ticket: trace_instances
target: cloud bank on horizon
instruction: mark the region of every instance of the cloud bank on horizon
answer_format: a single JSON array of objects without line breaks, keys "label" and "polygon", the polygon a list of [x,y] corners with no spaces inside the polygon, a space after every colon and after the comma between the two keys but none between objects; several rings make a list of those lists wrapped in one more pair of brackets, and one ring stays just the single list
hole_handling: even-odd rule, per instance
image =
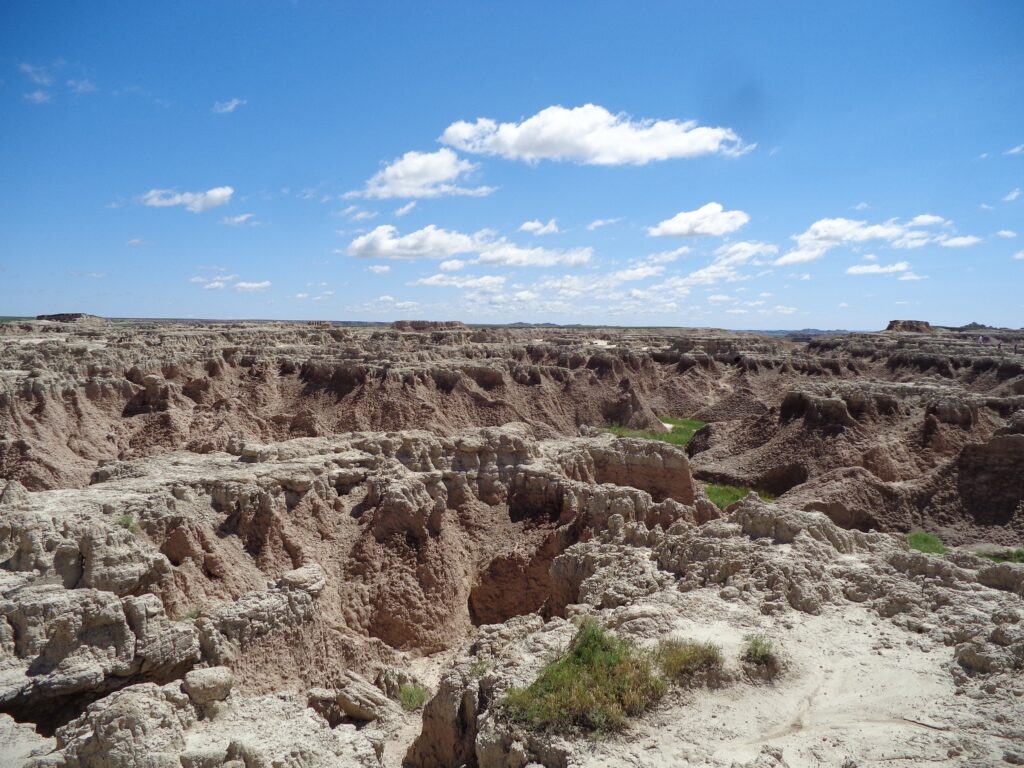
[{"label": "cloud bank on horizon", "polygon": [[[680,49],[669,32],[684,12],[669,6],[643,43],[616,27],[616,3],[598,3],[585,33],[555,38],[512,22],[493,9],[459,23],[460,41],[484,54],[470,66],[453,52],[426,59],[420,8],[386,22],[379,10],[279,8],[256,22],[257,47],[218,46],[216,30],[227,22],[207,7],[196,10],[209,23],[183,30],[196,52],[192,65],[176,70],[158,55],[168,10],[140,7],[114,17],[68,10],[81,24],[53,29],[45,2],[13,6],[21,34],[0,31],[10,55],[0,79],[0,104],[8,117],[0,159],[10,171],[0,182],[7,215],[0,272],[5,315],[77,310],[107,315],[361,319],[454,318],[479,322],[543,321],[621,324],[712,325],[735,328],[818,327],[873,328],[904,314],[946,323],[1024,324],[1024,257],[1015,238],[1024,225],[1024,87],[1020,79],[1024,12],[1013,3],[938,11],[922,21],[909,8],[857,11],[827,44],[812,33],[835,22],[838,11],[807,5],[803,26],[756,7],[730,28],[710,12],[695,12],[701,36]],[[944,88],[903,101],[874,87],[882,74],[894,90],[936,76]],[[987,63],[988,87],[971,89],[954,74]],[[515,65],[508,59],[524,36],[534,41],[535,58]],[[732,67],[716,67],[724,39],[734,42]],[[587,45],[605,35],[617,41],[603,57]],[[887,50],[896,39],[916,50],[913,58]],[[858,67],[837,64],[831,50],[846,50]],[[956,122],[938,117],[950,102],[960,105]],[[568,9],[550,9],[552,23],[571,21]],[[308,41],[301,51],[289,47],[298,32]],[[256,48],[292,55],[259,58]],[[464,35],[487,30],[489,44]]]}]

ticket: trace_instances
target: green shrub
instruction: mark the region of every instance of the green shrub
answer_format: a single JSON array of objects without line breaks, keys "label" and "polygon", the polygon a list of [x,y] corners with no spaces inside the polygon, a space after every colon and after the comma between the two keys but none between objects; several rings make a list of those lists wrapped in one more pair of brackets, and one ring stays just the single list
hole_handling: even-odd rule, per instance
[{"label": "green shrub", "polygon": [[666,677],[673,681],[683,684],[713,684],[717,682],[722,672],[724,661],[720,647],[710,642],[702,643],[690,641],[664,640],[659,643],[656,655],[659,666]]},{"label": "green shrub", "polygon": [[614,731],[624,729],[628,717],[642,714],[664,694],[665,682],[655,674],[651,657],[635,648],[629,641],[615,637],[589,618],[581,624],[566,653],[546,666],[535,681],[528,687],[511,689],[503,701],[510,718],[535,728],[563,731],[569,728],[578,728],[589,731]]},{"label": "green shrub", "polygon": [[[708,498],[717,506],[721,509],[724,509],[730,505],[746,497],[750,490],[749,488],[720,484],[704,484],[704,490]],[[774,500],[773,496],[764,492],[758,491],[758,495],[763,501],[770,502]]]},{"label": "green shrub", "polygon": [[755,677],[771,680],[778,675],[782,667],[781,660],[774,647],[772,640],[762,634],[745,635],[745,646],[740,659],[747,665],[748,671],[752,671]]},{"label": "green shrub", "polygon": [[671,431],[666,433],[643,430],[634,430],[620,426],[612,426],[604,430],[619,437],[627,437],[662,441],[682,447],[686,446],[692,438],[696,431],[704,426],[705,422],[693,419],[679,419],[671,417],[659,417],[663,422],[671,425]]},{"label": "green shrub", "polygon": [[746,645],[743,655],[744,660],[754,663],[763,664],[774,657],[774,650],[772,641],[764,635],[749,635],[745,636]]},{"label": "green shrub", "polygon": [[906,535],[907,544],[910,548],[924,553],[937,554],[945,554],[948,550],[937,536],[923,531],[914,531]]},{"label": "green shrub", "polygon": [[124,514],[117,519],[117,525],[125,529],[133,532],[137,530],[137,527],[133,516],[129,514]]},{"label": "green shrub", "polygon": [[415,685],[407,684],[400,686],[398,694],[398,699],[403,708],[408,711],[414,711],[422,708],[429,698],[429,693],[428,689]]}]

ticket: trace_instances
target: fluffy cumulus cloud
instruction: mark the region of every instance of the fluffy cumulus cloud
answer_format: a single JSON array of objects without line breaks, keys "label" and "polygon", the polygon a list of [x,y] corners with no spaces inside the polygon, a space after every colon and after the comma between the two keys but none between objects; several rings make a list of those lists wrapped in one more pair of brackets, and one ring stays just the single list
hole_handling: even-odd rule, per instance
[{"label": "fluffy cumulus cloud", "polygon": [[752,148],[744,144],[735,132],[727,128],[700,126],[694,121],[662,120],[636,120],[625,114],[613,114],[602,106],[588,104],[574,108],[551,106],[520,122],[499,123],[490,118],[479,118],[474,122],[459,121],[450,125],[439,138],[442,143],[465,152],[496,156],[533,163],[543,160],[564,161],[596,165],[642,165],[651,162],[713,154],[738,155]]},{"label": "fluffy cumulus cloud", "polygon": [[546,223],[536,220],[525,221],[519,228],[520,231],[527,232],[537,235],[541,235],[554,234],[560,231],[554,218],[552,218]]},{"label": "fluffy cumulus cloud", "polygon": [[750,218],[745,212],[737,210],[727,212],[718,202],[711,202],[693,211],[683,211],[647,230],[649,234],[656,237],[667,236],[687,237],[692,236],[721,236],[736,231],[747,223]]},{"label": "fluffy cumulus cloud", "polygon": [[[483,186],[475,187],[460,186],[468,175],[477,169],[477,165],[460,157],[450,149],[442,148],[434,152],[409,151],[386,166],[368,180],[363,190],[348,193],[348,197],[359,196],[377,199],[410,198],[432,198],[455,195],[468,196],[485,196],[494,191],[492,187]],[[402,215],[412,208],[403,211]]]},{"label": "fluffy cumulus cloud", "polygon": [[1021,195],[1021,188],[1015,188],[1002,198],[1004,202],[1012,202],[1017,200]]},{"label": "fluffy cumulus cloud", "polygon": [[369,232],[354,239],[346,251],[351,255],[362,258],[415,259],[445,259],[468,254],[478,254],[473,263],[522,267],[527,266],[581,266],[589,262],[592,256],[592,248],[562,250],[522,247],[503,238],[495,238],[493,232],[485,229],[473,234],[450,231],[431,225],[402,236],[393,225],[382,225]]},{"label": "fluffy cumulus cloud", "polygon": [[153,189],[143,195],[140,200],[143,205],[151,207],[162,207],[183,206],[189,211],[198,213],[229,203],[234,193],[234,189],[228,185],[211,189],[204,192],[189,192],[179,193],[173,190],[159,189]]},{"label": "fluffy cumulus cloud", "polygon": [[1007,229],[1002,229],[997,232],[996,235],[1001,238],[1008,238],[1006,239],[1014,238],[1018,235],[1015,231]]},{"label": "fluffy cumulus cloud", "polygon": [[872,224],[862,221],[840,218],[821,219],[813,223],[805,232],[792,236],[797,245],[775,260],[775,265],[789,265],[811,262],[820,259],[836,247],[854,245],[875,241],[881,241],[896,249],[914,249],[934,242],[947,247],[964,247],[978,243],[982,239],[972,236],[953,236],[941,231],[937,234],[934,229],[928,229],[939,225],[950,227],[951,222],[933,214],[920,214],[904,224],[893,218],[881,224]]}]

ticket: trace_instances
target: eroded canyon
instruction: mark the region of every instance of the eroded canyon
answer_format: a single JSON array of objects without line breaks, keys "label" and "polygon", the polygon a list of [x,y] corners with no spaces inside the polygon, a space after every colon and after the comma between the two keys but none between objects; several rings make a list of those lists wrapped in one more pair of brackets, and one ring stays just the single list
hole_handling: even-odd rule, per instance
[{"label": "eroded canyon", "polygon": [[[67,317],[0,324],[0,753],[4,765],[53,766],[591,766],[827,766],[1024,764],[1024,564],[1013,562],[1024,541],[1024,332],[897,321],[880,333],[764,335],[703,330],[464,326],[458,322],[352,327],[322,323],[173,323]],[[675,686],[613,734],[535,728],[507,711],[507,691],[528,686],[567,647],[585,617],[643,651],[669,638],[715,643],[724,659],[718,685]],[[741,659],[752,634],[774,644],[782,672],[766,680]],[[700,426],[685,445],[661,441],[670,417]],[[946,551],[927,554],[907,546],[910,531],[933,533]],[[752,493],[731,504],[714,504],[712,490],[726,484]]]}]

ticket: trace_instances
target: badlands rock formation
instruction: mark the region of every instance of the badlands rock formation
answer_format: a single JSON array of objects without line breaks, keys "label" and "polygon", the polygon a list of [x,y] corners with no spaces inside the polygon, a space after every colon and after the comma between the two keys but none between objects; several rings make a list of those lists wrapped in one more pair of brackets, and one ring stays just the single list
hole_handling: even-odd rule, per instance
[{"label": "badlands rock formation", "polygon": [[[668,329],[661,331],[471,328],[455,323],[346,328],[325,324],[139,324],[57,315],[0,327],[0,765],[91,766],[693,766],[1011,765],[1024,763],[1024,566],[974,555],[968,545],[1024,546],[1024,356],[1024,334],[973,327],[962,331],[897,321],[885,333],[793,338]],[[536,731],[507,716],[505,692],[528,684],[569,642],[584,615],[645,649],[668,637],[716,642],[726,664],[720,687],[675,688],[622,733],[603,736]],[[669,415],[708,422],[686,447],[599,431],[610,424],[658,433]],[[749,634],[770,637],[784,660],[784,673],[769,681],[739,659]],[[705,485],[724,481],[777,496],[770,504],[753,494],[722,511],[708,500]],[[940,556],[909,550],[903,533],[920,527],[962,546]]]}]

